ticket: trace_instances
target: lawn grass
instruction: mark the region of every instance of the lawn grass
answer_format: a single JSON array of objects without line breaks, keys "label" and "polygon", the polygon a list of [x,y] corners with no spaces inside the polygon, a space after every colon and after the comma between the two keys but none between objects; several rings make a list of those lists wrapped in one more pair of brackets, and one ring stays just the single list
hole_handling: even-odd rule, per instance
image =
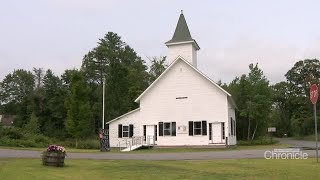
[{"label": "lawn grass", "polygon": [[[101,151],[98,149],[82,149],[70,148],[66,148],[67,152],[74,153],[98,153]],[[14,147],[4,146],[0,146],[0,149],[6,149],[23,150],[27,150],[38,151],[42,151],[46,150],[46,148],[42,148],[28,147]]]},{"label": "lawn grass", "polygon": [[51,167],[43,166],[40,159],[0,159],[0,179],[8,179],[12,180],[19,179],[30,179],[34,180],[41,179],[74,179],[78,180],[85,179],[274,179],[315,179],[319,178],[320,173],[320,164],[315,163],[315,159],[299,160],[277,160],[255,159],[227,160],[205,161],[164,161],[120,160],[83,160],[65,159],[66,166],[62,168]]},{"label": "lawn grass", "polygon": [[[258,145],[244,146],[246,145],[229,148],[192,148],[188,147],[172,148],[153,148],[147,149],[149,148],[141,149],[129,152],[123,152],[126,153],[173,153],[194,152],[202,152],[221,151],[242,150],[253,150],[266,149],[270,149],[285,148],[290,146],[286,144],[282,144],[278,143],[279,144],[267,145]],[[84,149],[66,148],[68,154],[69,153],[106,153],[104,152],[100,152],[100,150],[96,149]],[[0,146],[0,148],[5,149],[26,150],[42,151],[46,149],[44,148],[38,148],[18,147],[12,147]],[[120,149],[118,148],[112,148],[110,152],[108,153],[120,153]]]},{"label": "lawn grass", "polygon": [[286,148],[290,146],[286,144],[282,144],[278,143],[280,144],[266,145],[259,145],[243,146],[239,146],[227,148],[190,148],[186,147],[176,148],[154,148],[148,149],[148,148],[136,150],[129,153],[174,153],[193,152],[205,152],[220,151],[224,151],[243,150],[257,150],[261,149],[261,150],[265,149],[269,149]]}]

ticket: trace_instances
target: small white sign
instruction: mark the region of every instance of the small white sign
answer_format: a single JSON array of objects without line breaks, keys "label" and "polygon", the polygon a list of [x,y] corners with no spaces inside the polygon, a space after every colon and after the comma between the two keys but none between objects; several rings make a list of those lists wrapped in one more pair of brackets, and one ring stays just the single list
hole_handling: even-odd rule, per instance
[{"label": "small white sign", "polygon": [[268,132],[276,132],[276,128],[274,127],[269,127],[268,130]]},{"label": "small white sign", "polygon": [[177,133],[182,134],[187,133],[187,126],[185,126],[181,125],[183,126],[178,126],[177,131]]}]

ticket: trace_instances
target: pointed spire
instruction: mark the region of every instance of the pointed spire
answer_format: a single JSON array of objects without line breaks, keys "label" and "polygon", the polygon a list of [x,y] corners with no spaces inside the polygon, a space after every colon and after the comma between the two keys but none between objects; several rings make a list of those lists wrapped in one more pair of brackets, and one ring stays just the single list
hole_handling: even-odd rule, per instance
[{"label": "pointed spire", "polygon": [[171,40],[165,43],[185,42],[183,41],[193,41],[188,27],[184,16],[183,14],[183,10],[181,10],[181,12],[176,28],[173,36]]}]

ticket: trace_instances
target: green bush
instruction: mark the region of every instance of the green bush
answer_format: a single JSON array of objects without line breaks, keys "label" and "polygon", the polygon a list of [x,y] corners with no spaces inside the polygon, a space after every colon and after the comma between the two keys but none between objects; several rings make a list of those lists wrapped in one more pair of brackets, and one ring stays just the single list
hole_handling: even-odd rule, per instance
[{"label": "green bush", "polygon": [[23,134],[20,128],[3,128],[2,131],[3,136],[6,136],[12,139],[21,139],[23,138]]},{"label": "green bush", "polygon": [[13,139],[6,137],[2,137],[0,140],[0,145],[5,146],[22,147],[40,147],[36,143],[30,140],[14,139]]},{"label": "green bush", "polygon": [[20,128],[2,128],[0,131],[1,136],[0,137],[0,146],[4,146],[23,147],[44,147],[48,146],[49,143],[50,145],[50,139],[47,137],[40,134],[35,134],[23,133]]},{"label": "green bush", "polygon": [[78,148],[81,149],[99,149],[100,147],[100,141],[96,139],[86,139],[84,140],[79,140],[78,143]]},{"label": "green bush", "polygon": [[54,141],[49,138],[41,134],[26,134],[24,138],[24,140],[29,141],[31,146],[32,143],[34,143],[37,145],[32,147],[46,147]]},{"label": "green bush", "polygon": [[[51,144],[58,144],[67,147],[72,148],[76,148],[76,141],[73,139],[62,140],[58,140],[54,138],[50,138],[41,134],[23,133],[20,128],[1,128],[0,131],[0,146],[22,147],[35,147],[44,148]],[[78,148],[81,149],[99,149],[100,147],[100,143],[99,139],[91,138],[92,139],[88,139],[78,140]]]},{"label": "green bush", "polygon": [[237,142],[237,145],[243,145],[247,146],[254,145],[269,145],[278,143],[278,141],[274,139],[272,139],[272,142],[270,138],[264,137],[262,138],[260,138],[255,140],[249,141],[245,141],[241,140]]}]

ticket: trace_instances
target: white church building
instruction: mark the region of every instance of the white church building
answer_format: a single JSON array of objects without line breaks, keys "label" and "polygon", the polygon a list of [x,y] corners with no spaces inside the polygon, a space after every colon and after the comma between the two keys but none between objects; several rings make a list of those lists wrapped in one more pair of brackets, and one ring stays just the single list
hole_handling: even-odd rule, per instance
[{"label": "white church building", "polygon": [[197,69],[197,52],[200,48],[196,41],[192,38],[183,13],[181,13],[173,36],[171,40],[165,43],[168,48],[168,57],[170,65],[135,101],[139,104],[139,108],[129,112],[106,123],[109,130],[110,147],[122,147],[131,150],[144,146],[209,146],[234,145],[237,143],[236,136],[236,121],[235,112],[236,106],[230,94]]}]

